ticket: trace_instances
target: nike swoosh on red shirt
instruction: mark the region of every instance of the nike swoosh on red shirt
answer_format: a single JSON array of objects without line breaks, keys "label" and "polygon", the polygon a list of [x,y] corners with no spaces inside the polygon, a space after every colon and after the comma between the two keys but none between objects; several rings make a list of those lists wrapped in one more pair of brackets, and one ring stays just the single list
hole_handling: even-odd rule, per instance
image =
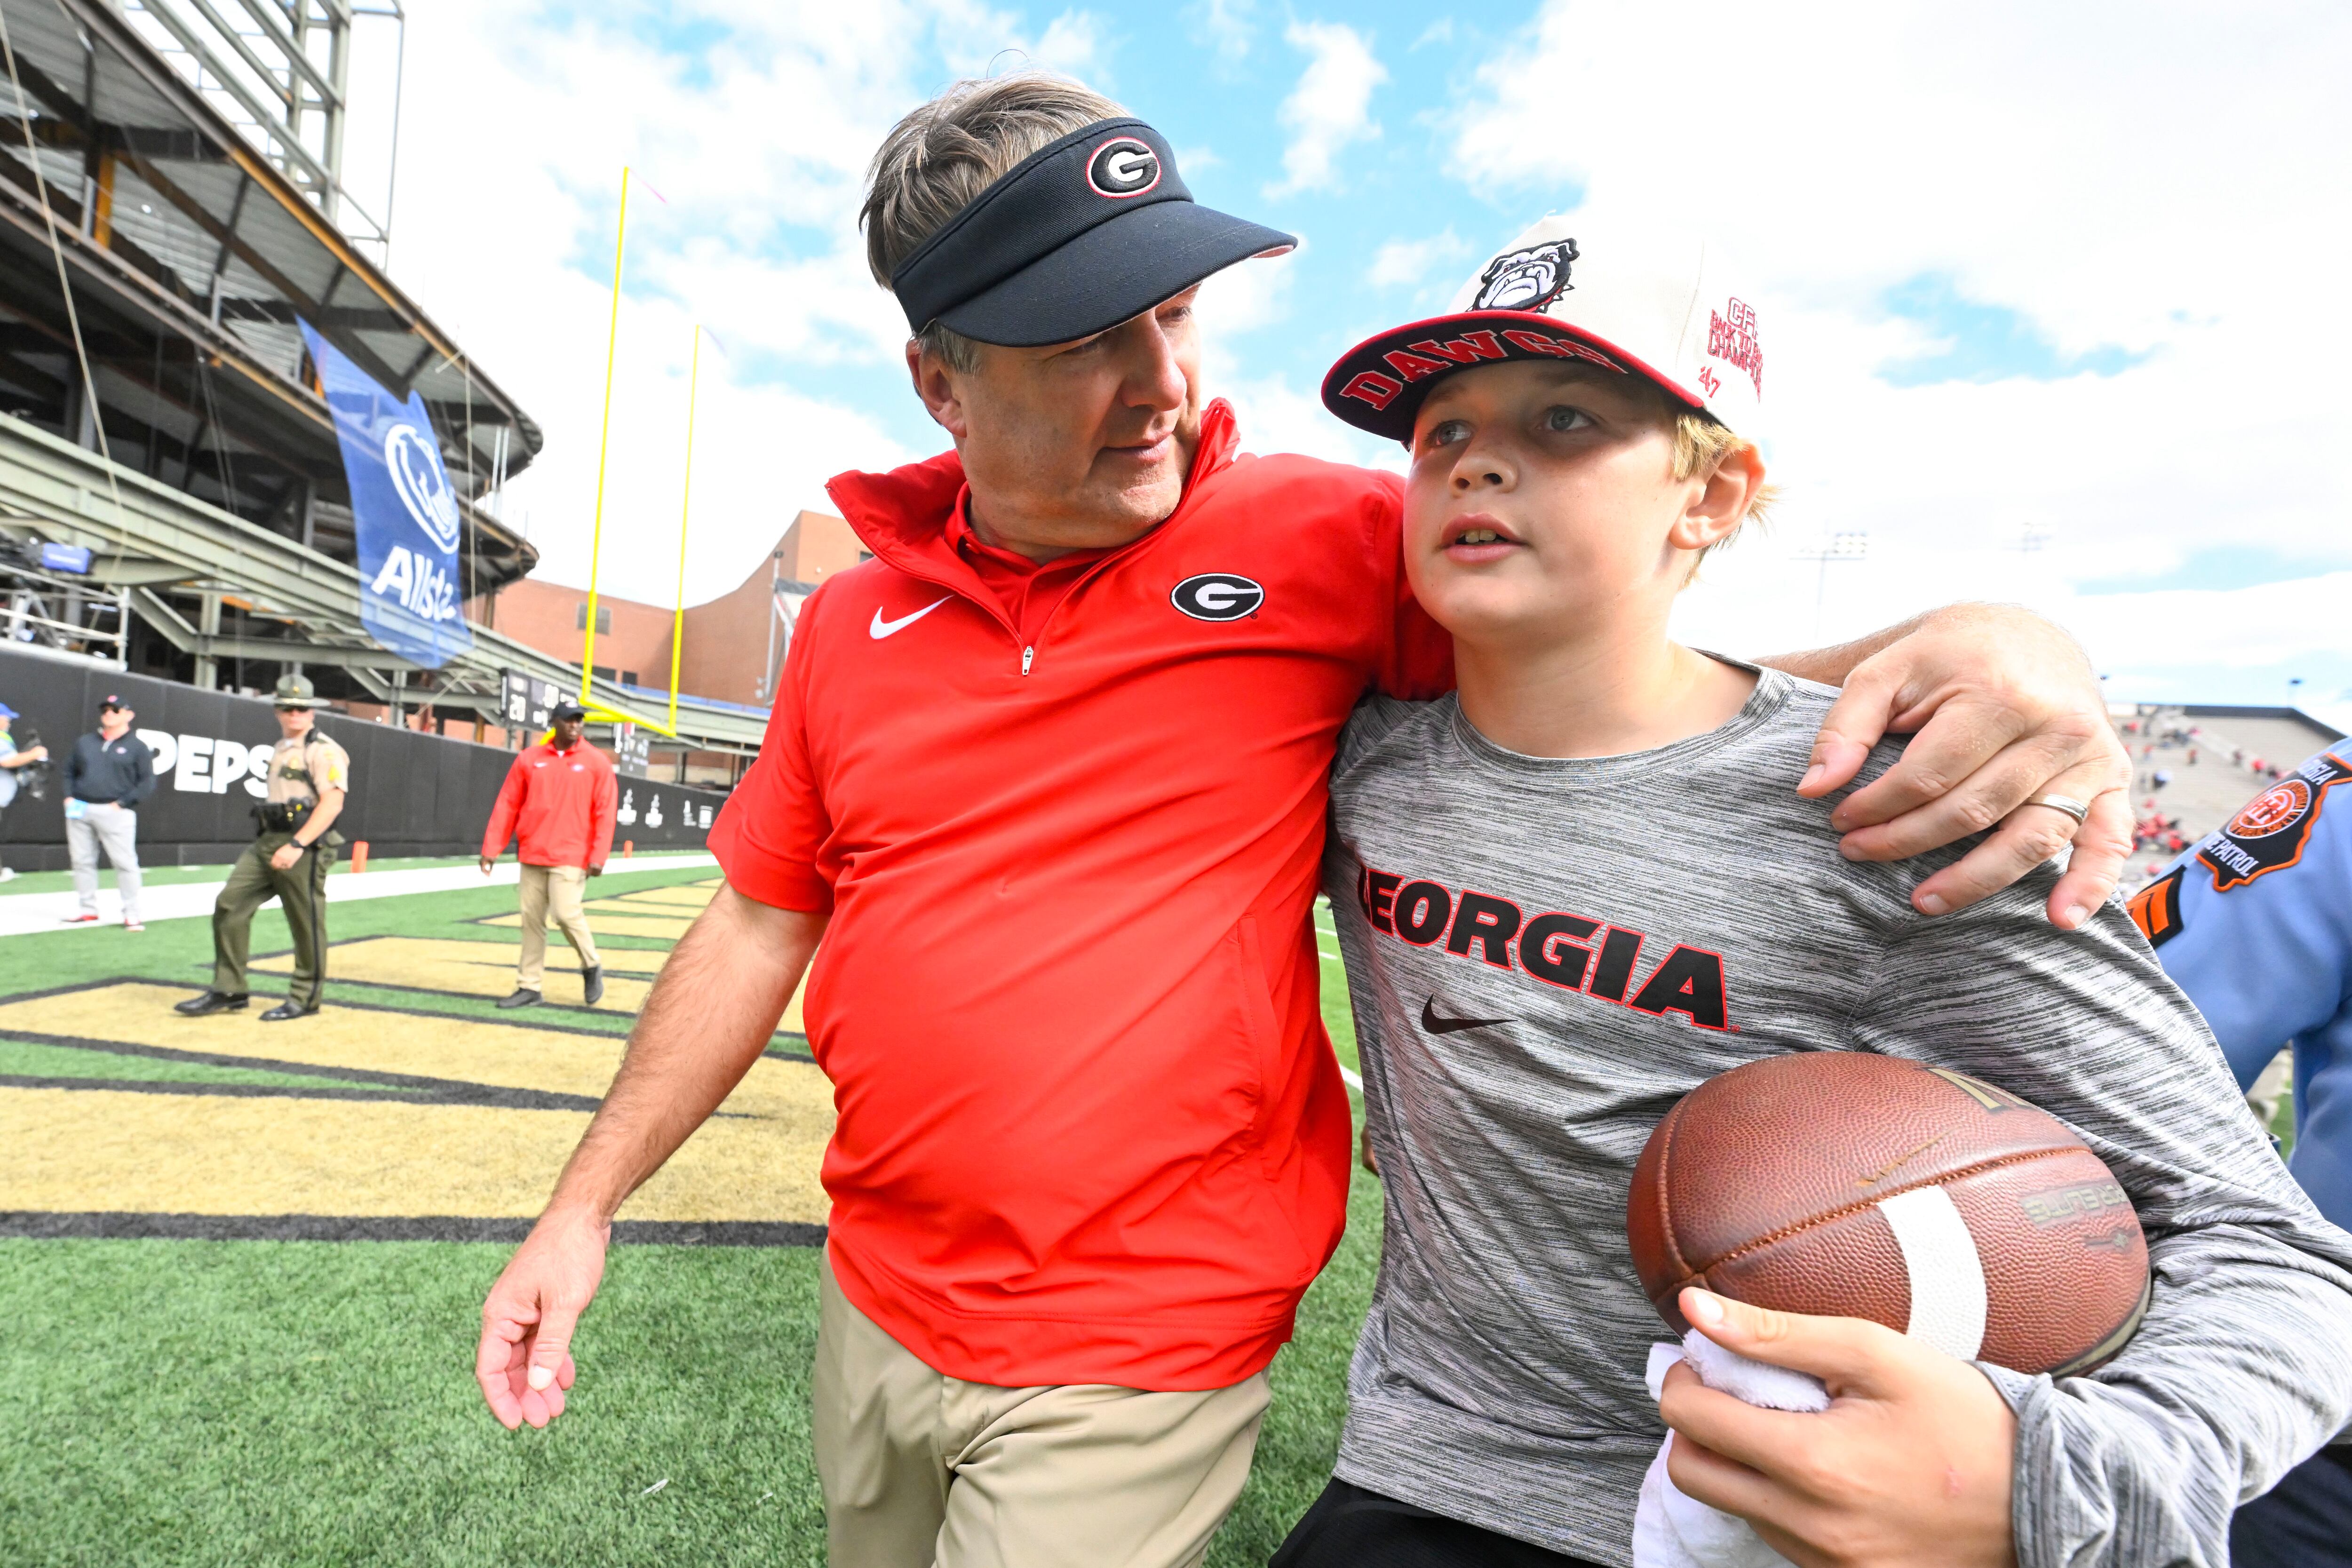
[{"label": "nike swoosh on red shirt", "polygon": [[1433,1034],[1447,1034],[1510,1022],[1508,1018],[1442,1017],[1435,1014],[1433,1007],[1434,998],[1433,994],[1425,1001],[1421,1018],[1422,1027]]},{"label": "nike swoosh on red shirt", "polygon": [[876,608],[869,628],[869,636],[875,640],[881,640],[911,625],[949,601],[954,595],[947,595],[913,613],[895,621],[886,620],[880,606]]}]

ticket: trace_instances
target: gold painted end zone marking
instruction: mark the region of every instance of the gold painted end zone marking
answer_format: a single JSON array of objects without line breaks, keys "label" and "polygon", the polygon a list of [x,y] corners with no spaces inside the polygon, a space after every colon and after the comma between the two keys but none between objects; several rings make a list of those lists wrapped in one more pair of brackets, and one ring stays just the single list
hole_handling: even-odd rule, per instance
[{"label": "gold painted end zone marking", "polygon": [[[0,1163],[0,1210],[505,1217],[534,1215],[587,1120],[584,1112],[407,1103],[2,1088],[0,1125],[8,1129],[8,1157]],[[256,1011],[189,1020],[169,1010],[184,988],[127,982],[0,1004],[0,1029],[601,1097],[620,1058],[621,1038],[334,1007],[298,1023],[261,1026]],[[622,1211],[626,1219],[823,1222],[827,1207],[816,1175],[832,1124],[831,1088],[814,1066],[762,1057],[712,1121]]]},{"label": "gold painted end zone marking", "polygon": [[[478,997],[503,997],[513,989],[519,949],[503,943],[447,939],[368,937],[330,946],[328,963],[330,1006],[336,980],[344,980]],[[596,1010],[631,1015],[642,1009],[652,978],[667,960],[667,952],[607,948],[598,953],[607,973],[605,996]],[[543,991],[551,1002],[574,1005],[580,997],[576,957],[559,936],[551,936]],[[799,993],[795,994],[778,1026],[782,1033],[805,1034]],[[257,960],[251,967],[269,973],[291,973],[291,953]]]},{"label": "gold painted end zone marking", "polygon": [[[592,934],[599,937],[625,936],[675,941],[683,936],[692,921],[688,918],[673,919],[644,914],[594,912],[593,908],[588,919]],[[511,930],[521,926],[520,914],[509,912],[475,922],[482,926]],[[559,943],[563,940],[558,934],[551,939]]]}]

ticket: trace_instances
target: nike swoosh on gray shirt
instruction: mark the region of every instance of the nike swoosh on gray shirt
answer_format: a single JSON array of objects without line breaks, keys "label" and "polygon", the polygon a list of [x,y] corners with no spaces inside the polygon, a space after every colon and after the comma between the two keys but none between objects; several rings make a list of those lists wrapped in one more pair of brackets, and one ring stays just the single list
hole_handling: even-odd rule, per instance
[{"label": "nike swoosh on gray shirt", "polygon": [[[2156,1278],[2150,1314],[2123,1355],[2092,1376],[2056,1380],[1985,1368],[2018,1415],[2014,1527],[2022,1568],[2226,1563],[2229,1516],[2352,1419],[2352,1237],[2322,1221],[2254,1126],[2210,1035],[2115,901],[2071,934],[2044,922],[2052,867],[1962,913],[1927,921],[1909,909],[1908,889],[1966,847],[1894,867],[1843,861],[1824,803],[1793,795],[1833,691],[1767,670],[1744,710],[1714,732],[1630,757],[1572,761],[1526,758],[1494,746],[1462,720],[1456,704],[1367,700],[1341,739],[1325,873],[1353,994],[1373,1143],[1387,1195],[1381,1270],[1353,1365],[1338,1474],[1355,1484],[1553,1550],[1625,1565],[1639,1481],[1664,1433],[1643,1381],[1648,1345],[1669,1336],[1637,1286],[1622,1230],[1631,1169],[1653,1126],[1685,1091],[1741,1062],[1798,1050],[1870,1050],[1954,1068],[2005,1087],[2063,1120],[2110,1164],[2138,1208]],[[1581,990],[1532,974],[1497,906],[1570,916],[1596,955]],[[1433,1033],[1419,1026],[1424,1005],[1438,1018],[1507,1018],[1501,1026]],[[1866,778],[1901,754],[1890,744],[1874,752]]]}]

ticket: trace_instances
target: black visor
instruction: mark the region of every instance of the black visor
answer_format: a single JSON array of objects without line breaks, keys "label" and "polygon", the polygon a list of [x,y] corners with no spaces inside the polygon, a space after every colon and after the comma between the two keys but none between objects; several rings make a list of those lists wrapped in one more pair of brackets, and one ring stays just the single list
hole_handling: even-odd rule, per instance
[{"label": "black visor", "polygon": [[892,286],[915,332],[935,321],[975,341],[1007,346],[1038,346],[1087,337],[1133,318],[1241,259],[1295,247],[1295,237],[1198,205],[1184,184],[1164,138],[1139,120],[1104,121],[1055,141],[1016,165],[917,248],[894,271]]}]

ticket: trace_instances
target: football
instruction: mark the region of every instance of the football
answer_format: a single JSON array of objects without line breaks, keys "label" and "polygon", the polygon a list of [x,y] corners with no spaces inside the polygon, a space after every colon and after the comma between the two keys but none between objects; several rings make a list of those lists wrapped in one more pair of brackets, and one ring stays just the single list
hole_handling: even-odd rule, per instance
[{"label": "football", "polygon": [[1811,1052],[1751,1062],[1711,1079],[1684,1097],[1654,1129],[1637,1163],[1628,1201],[1627,1235],[1643,1292],[1677,1335],[1689,1330],[1676,1305],[1679,1289],[1693,1284],[1751,1304],[1801,1313],[1869,1318],[1954,1353],[2028,1373],[2081,1373],[2113,1357],[2135,1331],[2147,1305],[2150,1280],[2145,1239],[2128,1197],[2104,1163],[2060,1121],[2005,1089],[1963,1074],[1869,1053]]}]

